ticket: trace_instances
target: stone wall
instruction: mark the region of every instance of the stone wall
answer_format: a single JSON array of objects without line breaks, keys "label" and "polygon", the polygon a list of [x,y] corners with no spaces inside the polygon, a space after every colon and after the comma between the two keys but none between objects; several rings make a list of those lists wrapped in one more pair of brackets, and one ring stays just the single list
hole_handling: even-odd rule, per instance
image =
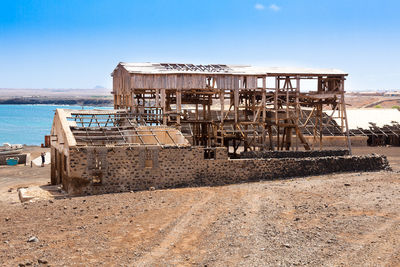
[{"label": "stone wall", "polygon": [[[73,149],[70,150],[70,169],[68,174],[68,178],[64,179],[63,184],[67,191],[76,194],[94,194],[112,192],[118,192],[136,190],[145,190],[150,187],[165,188],[181,186],[187,185],[193,178],[197,168],[197,163],[203,161],[205,151],[201,148],[182,148],[172,147],[163,149],[158,146],[145,146],[128,149],[124,147],[104,148],[90,148],[77,150]],[[103,168],[100,170],[93,165],[96,160],[94,155],[97,155],[98,160],[104,159],[106,164],[102,163]],[[98,178],[102,181],[96,185],[92,182]]]},{"label": "stone wall", "polygon": [[206,162],[202,169],[203,171],[196,174],[195,185],[220,185],[234,183],[253,181],[278,179],[294,177],[300,177],[338,172],[374,171],[381,170],[390,170],[390,167],[385,156],[377,155],[368,155],[366,156],[349,156],[327,157],[305,158],[291,158],[251,159],[243,159],[223,161]]},{"label": "stone wall", "polygon": [[240,154],[240,158],[244,159],[245,158],[294,158],[317,157],[338,156],[342,156],[349,155],[349,151],[347,150],[316,150],[312,151],[251,151],[243,152]]},{"label": "stone wall", "polygon": [[270,179],[276,179],[329,173],[334,172],[361,171],[369,171],[387,169],[388,163],[385,157],[376,155],[362,156],[346,156],[303,158],[239,159],[227,159],[225,148],[216,148],[213,159],[205,159],[204,149],[199,147],[181,148],[174,147],[164,148],[157,146],[139,146],[134,148],[120,147],[103,147],[71,148],[69,152],[67,175],[63,176],[63,185],[67,192],[73,195],[95,194],[127,191],[146,190],[151,187],[160,188],[167,188],[203,185],[220,185],[232,183]]}]

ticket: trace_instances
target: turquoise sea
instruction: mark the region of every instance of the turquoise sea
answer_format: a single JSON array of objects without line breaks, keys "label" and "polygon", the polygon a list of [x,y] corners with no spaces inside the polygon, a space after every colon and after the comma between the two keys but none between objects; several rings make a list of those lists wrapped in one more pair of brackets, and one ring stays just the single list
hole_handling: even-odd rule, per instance
[{"label": "turquoise sea", "polygon": [[0,105],[0,146],[4,143],[34,145],[39,145],[44,142],[44,136],[50,134],[54,113],[56,108],[75,109],[108,109],[104,107],[91,107],[71,106],[41,105]]}]

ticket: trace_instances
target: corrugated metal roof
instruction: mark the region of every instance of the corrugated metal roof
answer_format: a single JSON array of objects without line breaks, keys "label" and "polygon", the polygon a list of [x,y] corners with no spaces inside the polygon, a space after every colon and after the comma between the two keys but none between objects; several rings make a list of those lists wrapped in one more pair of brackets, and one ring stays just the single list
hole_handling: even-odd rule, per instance
[{"label": "corrugated metal roof", "polygon": [[286,67],[261,67],[246,65],[235,65],[215,64],[203,65],[175,63],[129,63],[121,62],[120,65],[124,67],[129,73],[148,74],[176,74],[180,73],[201,74],[223,74],[246,75],[276,75],[280,74],[301,75],[347,75],[347,73],[337,69],[316,69],[308,68]]}]

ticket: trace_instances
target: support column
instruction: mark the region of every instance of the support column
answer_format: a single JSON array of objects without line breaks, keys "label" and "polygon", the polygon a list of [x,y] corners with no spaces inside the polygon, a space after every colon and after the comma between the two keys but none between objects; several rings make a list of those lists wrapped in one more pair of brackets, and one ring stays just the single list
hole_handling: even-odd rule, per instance
[{"label": "support column", "polygon": [[235,123],[236,125],[239,121],[239,88],[235,88],[234,91],[234,105]]},{"label": "support column", "polygon": [[180,129],[181,123],[180,124],[181,108],[181,88],[178,88],[176,92],[176,101],[177,117],[177,123],[178,129]]},{"label": "support column", "polygon": [[266,143],[266,77],[263,77],[262,96],[261,102],[262,110],[262,126],[263,132],[262,137],[263,151]]},{"label": "support column", "polygon": [[350,156],[351,154],[352,156],[351,140],[350,142],[349,134],[349,130],[347,117],[346,106],[344,98],[344,78],[342,78],[341,82],[341,86],[340,90],[341,94],[341,103],[343,111],[344,119],[345,119],[346,135],[348,146]]},{"label": "support column", "polygon": [[[223,147],[224,143],[224,127],[223,129],[224,123],[224,115],[225,117],[224,110],[224,103],[225,91],[226,90],[222,89],[220,91],[220,107],[221,105],[220,111],[221,109],[220,116],[221,116],[220,121],[220,128],[219,126],[220,134],[220,142]],[[218,136],[218,131],[217,134]]]},{"label": "support column", "polygon": [[278,108],[279,110],[278,102],[278,98],[280,83],[280,77],[278,76],[276,77],[275,78],[275,86],[274,103],[275,121],[277,134],[276,137],[277,144],[277,148],[279,151],[280,143],[280,136],[279,129],[280,131],[279,125]]},{"label": "support column", "polygon": [[162,113],[163,121],[163,125],[166,125],[167,123],[166,106],[166,89],[164,88],[162,89],[161,90],[161,101],[160,105],[161,103]]},{"label": "support column", "polygon": [[298,151],[298,140],[299,138],[297,133],[298,133],[297,129],[299,128],[300,108],[301,108],[299,103],[300,87],[300,80],[299,76],[296,76],[296,95],[295,104],[296,118],[295,122],[296,128],[295,132],[296,136],[296,141],[295,139],[296,145],[296,151]]},{"label": "support column", "polygon": [[155,89],[155,110],[154,114],[152,114],[156,119],[158,125],[160,122],[160,117],[159,113],[160,109],[160,97],[159,93],[160,91],[159,89]]}]

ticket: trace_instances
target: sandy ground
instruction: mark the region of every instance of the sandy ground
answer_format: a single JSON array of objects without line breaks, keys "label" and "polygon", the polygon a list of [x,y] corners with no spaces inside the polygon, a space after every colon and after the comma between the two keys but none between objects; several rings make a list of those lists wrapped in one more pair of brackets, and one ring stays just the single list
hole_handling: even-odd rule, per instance
[{"label": "sandy ground", "polygon": [[[347,173],[274,181],[266,181],[217,187],[205,187],[149,191],[49,200],[23,204],[18,203],[0,202],[0,266],[34,265],[49,266],[300,266],[400,266],[400,152],[400,148],[355,148],[354,154],[377,153],[387,154],[394,172]],[[33,184],[46,184],[49,179],[49,167],[19,167],[18,171],[0,169],[0,190],[11,195],[16,192],[7,193],[8,186],[18,187],[16,183]],[[30,237],[37,237],[37,242],[27,242]]]}]

